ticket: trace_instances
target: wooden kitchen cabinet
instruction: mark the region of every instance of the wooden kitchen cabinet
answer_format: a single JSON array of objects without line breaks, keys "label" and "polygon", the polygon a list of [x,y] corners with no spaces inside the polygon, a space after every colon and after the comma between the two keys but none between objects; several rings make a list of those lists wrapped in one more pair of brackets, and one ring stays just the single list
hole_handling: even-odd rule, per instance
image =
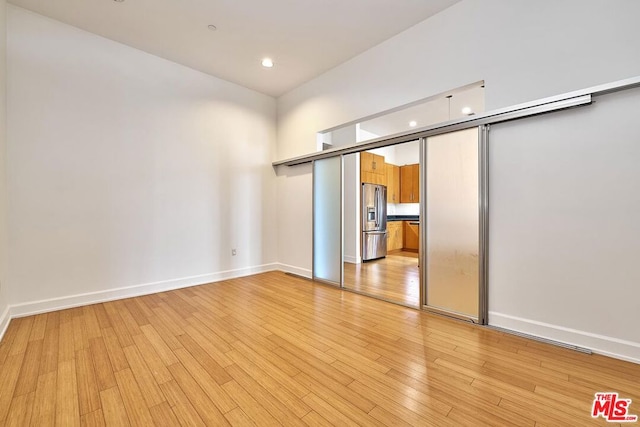
[{"label": "wooden kitchen cabinet", "polygon": [[360,161],[361,183],[368,183],[386,185],[386,180],[384,156],[364,151],[360,153]]},{"label": "wooden kitchen cabinet", "polygon": [[384,156],[379,155],[369,152],[364,151],[360,153],[361,155],[361,170],[374,173],[380,174],[384,174]]},{"label": "wooden kitchen cabinet", "polygon": [[413,164],[400,167],[400,203],[420,203],[420,195],[419,164]]},{"label": "wooden kitchen cabinet", "polygon": [[417,252],[419,249],[419,225],[411,223],[416,221],[404,221],[404,239],[403,248],[404,250],[415,251]]},{"label": "wooden kitchen cabinet", "polygon": [[387,190],[387,203],[400,203],[400,168],[394,164],[385,163],[386,180]]},{"label": "wooden kitchen cabinet", "polygon": [[402,221],[389,221],[387,224],[388,241],[387,242],[387,250],[390,251],[399,250],[403,248],[403,241],[404,229]]}]

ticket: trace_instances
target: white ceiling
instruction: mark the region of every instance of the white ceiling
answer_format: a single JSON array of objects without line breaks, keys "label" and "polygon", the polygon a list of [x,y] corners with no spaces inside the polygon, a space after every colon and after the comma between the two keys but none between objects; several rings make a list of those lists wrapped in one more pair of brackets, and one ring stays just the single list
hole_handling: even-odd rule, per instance
[{"label": "white ceiling", "polygon": [[[111,0],[8,0],[13,4],[181,64],[273,96],[278,96],[330,69],[456,3],[461,0],[215,0],[126,0],[122,3]],[[266,56],[272,57],[276,65],[271,69],[262,68],[259,61]],[[208,24],[217,25],[217,32],[207,29]]]}]

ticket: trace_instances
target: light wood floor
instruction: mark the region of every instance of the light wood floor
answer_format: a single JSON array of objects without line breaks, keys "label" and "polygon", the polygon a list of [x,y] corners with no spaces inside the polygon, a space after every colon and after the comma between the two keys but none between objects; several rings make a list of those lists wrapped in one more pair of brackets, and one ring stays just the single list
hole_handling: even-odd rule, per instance
[{"label": "light wood floor", "polygon": [[604,357],[578,353],[451,320],[275,272],[235,280],[13,320],[0,346],[0,424],[9,425],[227,425],[361,425],[468,426],[497,425],[514,426],[607,425],[602,419],[594,420],[589,415],[595,391],[616,391],[633,400],[632,411],[640,414],[640,366]]},{"label": "light wood floor", "polygon": [[388,254],[385,258],[358,264],[344,263],[344,284],[345,288],[381,298],[386,300],[393,301],[415,307],[419,307],[419,288],[420,284],[418,262],[418,254],[414,252],[403,251]]}]

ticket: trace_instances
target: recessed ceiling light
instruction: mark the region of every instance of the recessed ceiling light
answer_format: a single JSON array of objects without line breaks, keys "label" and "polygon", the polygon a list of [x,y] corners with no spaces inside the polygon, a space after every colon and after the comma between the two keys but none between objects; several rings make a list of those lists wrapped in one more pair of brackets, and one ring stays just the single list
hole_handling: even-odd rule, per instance
[{"label": "recessed ceiling light", "polygon": [[469,107],[465,107],[461,109],[462,114],[469,115],[473,113],[472,109]]},{"label": "recessed ceiling light", "polygon": [[[217,29],[216,25],[210,24],[207,28],[212,31],[216,31]],[[115,0],[117,1],[119,0],[117,0]],[[120,0],[121,1],[123,0]]]},{"label": "recessed ceiling light", "polygon": [[270,68],[274,66],[274,63],[272,59],[270,58],[264,58],[261,63],[263,67]]},{"label": "recessed ceiling light", "polygon": [[415,127],[417,126],[417,122],[415,121],[410,121],[409,124],[410,127]]},{"label": "recessed ceiling light", "polygon": [[116,2],[124,2],[124,0],[113,0]]}]

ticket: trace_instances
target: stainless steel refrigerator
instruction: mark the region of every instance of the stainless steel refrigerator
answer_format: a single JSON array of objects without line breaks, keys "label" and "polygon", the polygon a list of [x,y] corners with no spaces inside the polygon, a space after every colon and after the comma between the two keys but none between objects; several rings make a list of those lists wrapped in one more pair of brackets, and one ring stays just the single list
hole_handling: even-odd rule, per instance
[{"label": "stainless steel refrigerator", "polygon": [[362,183],[362,257],[363,261],[367,261],[379,258],[385,257],[387,253],[387,189],[385,185],[381,185]]}]

